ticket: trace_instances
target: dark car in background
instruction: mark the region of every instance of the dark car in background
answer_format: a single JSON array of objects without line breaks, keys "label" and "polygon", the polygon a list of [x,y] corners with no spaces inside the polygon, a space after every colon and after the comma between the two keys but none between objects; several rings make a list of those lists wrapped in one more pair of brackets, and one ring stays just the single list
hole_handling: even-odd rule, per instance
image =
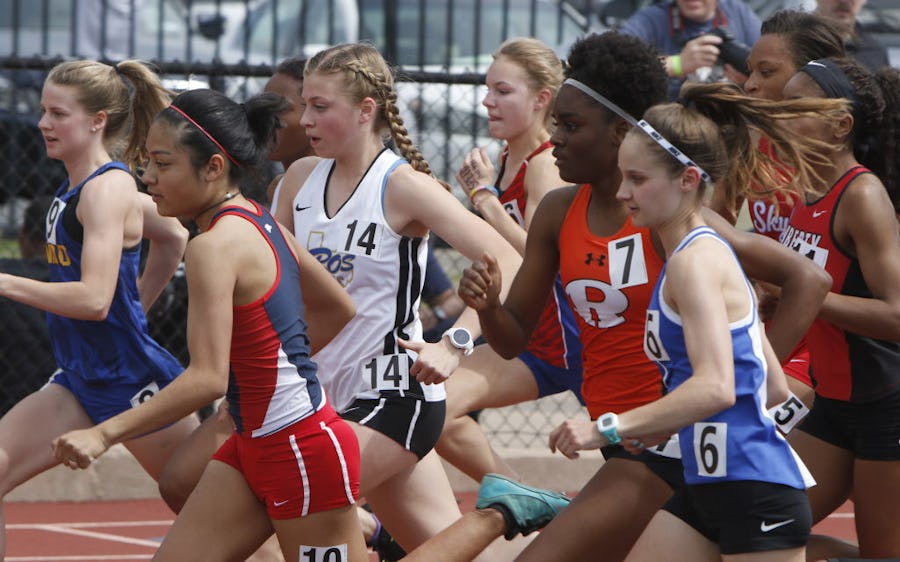
[{"label": "dark car in background", "polygon": [[[78,49],[73,34],[77,4],[71,0],[0,0],[0,54],[18,58],[18,63],[12,63],[0,70],[0,191],[0,204],[6,203],[12,196],[30,200],[36,195],[52,194],[66,176],[61,163],[47,158],[42,137],[37,125],[39,117],[40,94],[45,72],[27,68],[27,62],[37,57],[58,59],[75,57]],[[191,9],[180,0],[145,0],[134,3],[140,7],[135,18],[131,44],[127,47],[138,58],[149,60],[211,60],[215,49],[215,41],[203,35],[199,22],[212,11],[212,7]],[[191,87],[191,81],[183,77],[170,77],[165,81],[167,86],[180,89]],[[204,80],[197,85],[207,85]]]},{"label": "dark car in background", "polygon": [[[309,56],[328,45],[361,39],[370,40],[399,69],[398,94],[401,112],[413,138],[440,178],[451,179],[462,156],[474,146],[487,146],[495,153],[499,146],[488,137],[486,112],[480,103],[484,93],[481,78],[491,61],[491,53],[505,37],[534,36],[553,46],[562,57],[572,42],[583,33],[610,29],[653,0],[133,0],[139,7],[129,48],[134,57],[166,63],[184,62],[184,73],[166,76],[168,85],[177,90],[210,85],[212,77],[199,69],[218,69],[213,85],[237,100],[261,91],[266,72],[287,56]],[[42,72],[15,70],[8,63],[0,72],[0,167],[0,204],[13,195],[26,198],[53,190],[62,176],[59,165],[45,158],[42,138],[36,127]],[[54,58],[74,55],[73,20],[77,0],[0,0],[0,56]],[[860,15],[860,23],[888,47],[893,65],[900,67],[900,0],[869,0]],[[814,9],[816,0],[746,0],[763,19],[782,8]],[[265,72],[247,72],[253,68],[265,68]]]}]

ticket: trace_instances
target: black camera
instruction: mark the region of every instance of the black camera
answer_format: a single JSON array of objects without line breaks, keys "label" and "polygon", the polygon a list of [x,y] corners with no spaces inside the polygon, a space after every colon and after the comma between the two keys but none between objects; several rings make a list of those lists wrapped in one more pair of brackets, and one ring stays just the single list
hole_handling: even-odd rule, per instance
[{"label": "black camera", "polygon": [[749,76],[750,72],[747,61],[750,54],[751,48],[735,39],[731,32],[724,28],[714,28],[706,34],[721,37],[722,42],[718,47],[720,52],[719,57],[717,62],[721,64],[727,63],[743,74]]}]

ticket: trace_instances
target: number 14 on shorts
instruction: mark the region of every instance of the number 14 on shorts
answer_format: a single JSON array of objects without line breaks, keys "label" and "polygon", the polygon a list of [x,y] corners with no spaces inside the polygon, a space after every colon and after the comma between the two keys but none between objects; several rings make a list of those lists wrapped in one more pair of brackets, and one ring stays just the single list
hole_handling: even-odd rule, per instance
[{"label": "number 14 on shorts", "polygon": [[372,388],[379,391],[409,391],[409,375],[410,357],[405,354],[394,354],[373,357],[363,365],[365,375]]}]

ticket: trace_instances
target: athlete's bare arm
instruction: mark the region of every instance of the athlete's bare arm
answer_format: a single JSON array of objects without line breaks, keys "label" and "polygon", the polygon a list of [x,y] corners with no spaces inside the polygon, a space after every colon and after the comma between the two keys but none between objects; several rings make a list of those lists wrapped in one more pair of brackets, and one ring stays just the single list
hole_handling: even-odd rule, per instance
[{"label": "athlete's bare arm", "polygon": [[[551,191],[544,197],[534,216],[528,235],[525,255],[521,266],[509,285],[509,292],[504,302],[498,295],[489,302],[479,302],[474,285],[465,288],[462,281],[460,285],[460,296],[471,306],[478,308],[483,334],[491,346],[498,354],[507,359],[514,358],[525,348],[540,317],[544,304],[551,294],[554,280],[559,270],[558,236],[566,213],[577,191],[578,187],[567,187]],[[476,270],[467,270],[464,279],[474,283],[476,275],[481,277],[489,265],[481,261],[476,263]],[[494,283],[504,283],[502,276]]]},{"label": "athlete's bare arm", "polygon": [[306,249],[301,246],[284,226],[282,232],[293,248],[300,265],[300,279],[304,304],[304,318],[307,324],[307,334],[310,339],[310,353],[314,354],[331,341],[354,315],[356,311],[355,305],[349,295],[326,269]]},{"label": "athlete's bare arm", "polygon": [[773,349],[780,361],[784,361],[803,336],[816,316],[831,285],[831,276],[815,263],[765,236],[738,230],[711,209],[703,208],[702,213],[703,219],[721,236],[727,240],[737,255],[748,277],[768,282],[781,288],[780,300],[774,314],[767,327],[767,333]]},{"label": "athlete's bare arm", "polygon": [[142,305],[145,312],[150,308],[162,292],[182,260],[188,239],[188,232],[177,218],[159,216],[156,205],[148,195],[141,193],[137,194],[143,216],[143,236],[149,240],[150,244],[144,269],[137,283]]},{"label": "athlete's bare arm", "polygon": [[874,298],[865,298],[829,293],[821,312],[822,317],[843,329],[863,336],[894,341],[900,340],[900,242],[897,235],[897,223],[892,204],[883,185],[873,174],[864,174],[854,180],[852,188],[845,191],[837,208],[834,229],[838,243],[856,255],[866,283]]}]

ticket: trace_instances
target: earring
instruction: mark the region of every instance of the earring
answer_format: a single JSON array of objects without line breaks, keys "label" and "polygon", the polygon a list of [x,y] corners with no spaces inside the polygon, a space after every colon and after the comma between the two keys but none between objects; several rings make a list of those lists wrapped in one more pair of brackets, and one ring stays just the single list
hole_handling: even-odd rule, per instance
[{"label": "earring", "polygon": [[91,132],[96,132],[97,130],[97,128],[96,127],[92,127],[91,130]]}]

